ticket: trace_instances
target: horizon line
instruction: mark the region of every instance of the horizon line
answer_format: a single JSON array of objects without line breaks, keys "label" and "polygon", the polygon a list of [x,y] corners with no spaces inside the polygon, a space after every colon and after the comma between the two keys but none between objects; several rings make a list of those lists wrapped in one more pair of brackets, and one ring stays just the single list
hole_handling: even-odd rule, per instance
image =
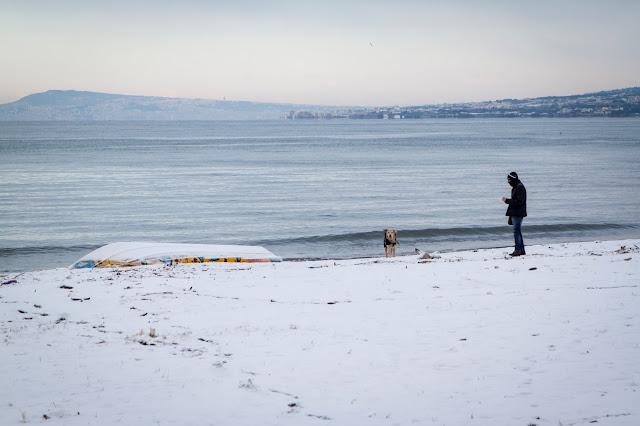
[{"label": "horizon line", "polygon": [[640,86],[632,86],[630,87],[620,88],[568,95],[551,95],[521,98],[505,98],[492,100],[476,101],[447,102],[435,104],[424,103],[424,104],[401,105],[397,104],[391,105],[342,105],[320,104],[305,103],[283,102],[249,101],[250,100],[230,100],[223,96],[223,99],[201,98],[178,97],[151,95],[137,95],[118,93],[112,93],[86,90],[66,89],[50,89],[46,91],[33,93],[24,96],[14,101],[1,104],[0,105],[6,105],[18,102],[28,97],[36,95],[40,95],[52,92],[72,92],[98,94],[114,96],[148,98],[194,100],[199,100],[219,102],[239,102],[257,104],[292,105],[299,106],[331,107],[354,108],[384,108],[395,107],[434,106],[464,104],[487,103],[511,100],[521,101],[548,98],[558,98],[580,96],[586,96],[604,93],[636,89],[640,89]]}]

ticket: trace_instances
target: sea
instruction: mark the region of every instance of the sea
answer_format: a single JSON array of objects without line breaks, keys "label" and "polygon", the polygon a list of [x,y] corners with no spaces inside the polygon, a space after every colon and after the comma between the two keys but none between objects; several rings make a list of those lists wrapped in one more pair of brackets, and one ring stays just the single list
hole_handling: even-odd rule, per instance
[{"label": "sea", "polygon": [[0,122],[0,272],[6,273],[66,267],[89,252],[108,243],[124,241],[259,245],[288,260],[384,257],[383,228],[398,230],[397,255],[413,255],[416,249],[428,253],[513,246],[513,239],[501,197],[511,195],[506,175],[515,170],[528,190],[528,216],[522,225],[525,245],[640,238],[640,118],[504,119],[200,121]]}]

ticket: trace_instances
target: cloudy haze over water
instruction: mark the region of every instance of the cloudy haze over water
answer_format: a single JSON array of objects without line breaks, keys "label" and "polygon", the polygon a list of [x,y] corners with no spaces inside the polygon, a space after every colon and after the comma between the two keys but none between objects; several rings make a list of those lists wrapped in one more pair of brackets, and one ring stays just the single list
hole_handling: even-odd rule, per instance
[{"label": "cloudy haze over water", "polygon": [[286,1],[114,0],[102,2],[71,0],[48,1],[40,0],[24,1],[0,0],[0,103],[11,102],[29,94],[51,90],[82,90],[137,95],[335,105],[414,105],[575,94],[640,85],[640,4],[637,0],[503,1]]}]

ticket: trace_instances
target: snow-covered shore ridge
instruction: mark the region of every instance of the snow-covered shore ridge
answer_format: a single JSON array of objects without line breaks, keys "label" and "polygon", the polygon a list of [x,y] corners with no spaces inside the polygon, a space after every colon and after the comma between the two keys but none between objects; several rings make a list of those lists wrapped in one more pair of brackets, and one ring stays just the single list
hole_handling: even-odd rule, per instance
[{"label": "snow-covered shore ridge", "polygon": [[419,255],[391,258],[259,264],[185,264],[78,270],[65,268],[1,276],[0,294],[0,384],[0,424],[38,423],[73,425],[144,424],[207,425],[398,425],[415,424],[454,425],[635,425],[640,423],[640,240],[529,246],[525,257],[509,258],[508,248],[439,254],[439,258],[423,259]]}]

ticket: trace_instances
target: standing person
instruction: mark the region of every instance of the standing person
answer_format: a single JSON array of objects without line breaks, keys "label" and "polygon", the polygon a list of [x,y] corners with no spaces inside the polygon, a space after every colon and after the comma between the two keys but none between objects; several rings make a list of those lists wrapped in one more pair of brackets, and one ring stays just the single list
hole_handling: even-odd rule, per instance
[{"label": "standing person", "polygon": [[526,189],[518,177],[517,172],[512,172],[507,176],[507,181],[512,187],[510,199],[503,197],[502,201],[509,205],[506,214],[509,218],[508,224],[513,225],[513,232],[515,243],[515,251],[509,255],[512,256],[517,256],[526,255],[521,229],[523,218],[527,216],[526,205]]}]

